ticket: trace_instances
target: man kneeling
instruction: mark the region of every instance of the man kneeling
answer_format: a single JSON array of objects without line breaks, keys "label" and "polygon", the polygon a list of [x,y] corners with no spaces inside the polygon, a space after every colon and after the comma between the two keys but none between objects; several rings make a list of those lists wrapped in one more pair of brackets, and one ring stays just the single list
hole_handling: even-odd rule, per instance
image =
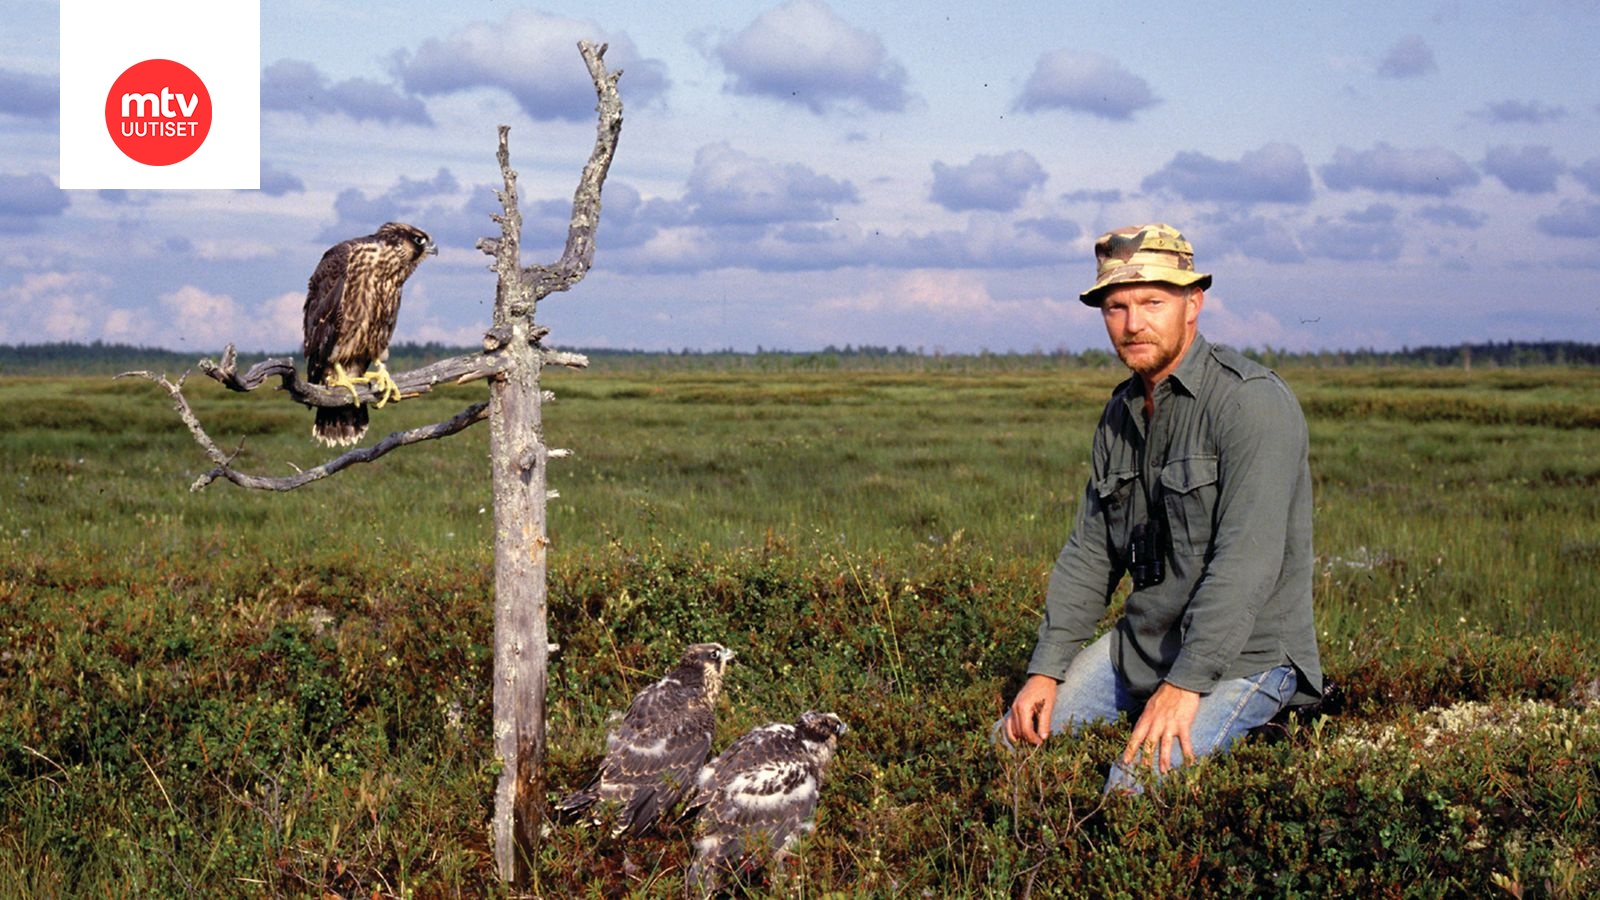
[{"label": "man kneeling", "polygon": [[[1208,343],[1196,325],[1212,276],[1195,272],[1191,244],[1171,226],[1154,224],[1111,231],[1095,242],[1099,278],[1080,300],[1101,310],[1111,343],[1132,375],[1113,392],[1093,437],[1091,473],[1072,531],[1053,568],[1028,679],[995,729],[1003,744],[1040,743],[1048,736],[1126,713],[1135,718],[1132,734],[1106,788],[1138,791],[1138,766],[1151,766],[1161,775],[1197,757],[1224,750],[1241,734],[1270,720],[1285,706],[1314,702],[1323,689],[1312,611],[1311,485],[1307,425],[1295,396],[1276,374],[1233,351]],[[1110,631],[1084,648],[1124,574],[1134,581],[1122,615]]]}]

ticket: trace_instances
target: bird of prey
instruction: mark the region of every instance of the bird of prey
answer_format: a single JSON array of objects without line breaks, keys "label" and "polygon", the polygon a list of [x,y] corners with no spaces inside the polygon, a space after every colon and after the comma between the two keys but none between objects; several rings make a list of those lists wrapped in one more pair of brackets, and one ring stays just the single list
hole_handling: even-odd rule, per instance
[{"label": "bird of prey", "polygon": [[[317,408],[313,436],[328,446],[356,444],[364,435],[368,425],[368,410],[360,404],[355,384],[376,384],[380,398],[378,406],[400,398],[399,390],[384,365],[398,316],[402,287],[424,256],[438,253],[434,243],[427,233],[405,223],[387,222],[373,234],[340,242],[327,250],[310,278],[304,309],[303,348],[307,361],[307,381],[351,390],[353,405]],[[364,374],[372,363],[378,364],[375,373]]]},{"label": "bird of prey", "polygon": [[689,896],[707,898],[718,890],[729,876],[750,872],[769,864],[780,871],[795,841],[813,830],[823,773],[836,749],[837,738],[848,728],[834,713],[806,711],[794,724],[778,723],[761,726],[740,737],[701,771],[687,811],[699,810],[694,844],[696,856],[685,878]]},{"label": "bird of prey", "polygon": [[715,727],[715,703],[720,692],[724,670],[736,653],[718,643],[699,643],[687,647],[678,665],[638,694],[621,720],[607,734],[607,750],[591,783],[556,804],[557,816],[570,820],[586,813],[591,824],[601,822],[601,807],[616,806],[612,836],[643,834],[669,813],[693,787],[696,776],[708,757]]}]

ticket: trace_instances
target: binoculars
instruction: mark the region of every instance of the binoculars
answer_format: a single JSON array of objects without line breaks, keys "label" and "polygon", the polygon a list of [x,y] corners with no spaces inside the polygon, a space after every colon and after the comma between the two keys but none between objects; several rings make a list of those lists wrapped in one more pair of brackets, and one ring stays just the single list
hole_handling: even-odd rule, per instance
[{"label": "binoculars", "polygon": [[1162,583],[1165,576],[1164,558],[1168,540],[1167,526],[1164,517],[1157,516],[1134,527],[1128,555],[1128,567],[1135,589],[1142,589]]}]

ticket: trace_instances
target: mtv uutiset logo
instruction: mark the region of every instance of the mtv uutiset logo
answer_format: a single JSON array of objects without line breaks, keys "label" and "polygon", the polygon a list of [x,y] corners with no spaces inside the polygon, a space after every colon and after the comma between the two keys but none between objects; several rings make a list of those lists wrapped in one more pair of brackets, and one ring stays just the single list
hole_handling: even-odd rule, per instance
[{"label": "mtv uutiset logo", "polygon": [[168,166],[188,159],[205,141],[212,123],[212,103],[204,82],[193,70],[174,60],[152,59],[137,63],[123,72],[112,85],[105,102],[105,116],[107,129],[117,147],[133,161],[152,166]]},{"label": "mtv uutiset logo", "polygon": [[206,0],[149,0],[135,4],[110,4],[94,0],[61,0],[61,187],[104,189],[259,188],[260,163],[260,0]]}]

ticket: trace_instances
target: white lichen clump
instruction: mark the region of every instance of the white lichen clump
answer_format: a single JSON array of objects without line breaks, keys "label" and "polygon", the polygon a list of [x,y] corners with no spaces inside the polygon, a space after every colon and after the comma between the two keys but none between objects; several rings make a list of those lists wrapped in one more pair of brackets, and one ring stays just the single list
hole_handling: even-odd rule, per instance
[{"label": "white lichen clump", "polygon": [[1600,727],[1600,706],[1591,701],[1577,708],[1528,699],[1519,701],[1470,702],[1433,707],[1409,719],[1382,725],[1357,725],[1335,740],[1335,748],[1357,752],[1382,752],[1398,750],[1422,751],[1456,744],[1465,740],[1483,740],[1511,736],[1538,742],[1567,743],[1576,729]]}]

